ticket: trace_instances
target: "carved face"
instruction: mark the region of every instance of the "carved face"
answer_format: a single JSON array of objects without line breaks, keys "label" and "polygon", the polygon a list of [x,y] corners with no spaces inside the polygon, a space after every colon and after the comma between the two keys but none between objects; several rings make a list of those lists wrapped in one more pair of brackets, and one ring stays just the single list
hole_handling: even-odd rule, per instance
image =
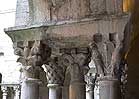
[{"label": "carved face", "polygon": [[118,42],[119,44],[120,39],[119,41],[119,37],[117,33],[109,33],[109,40],[115,44],[115,46]]},{"label": "carved face", "polygon": [[94,34],[93,39],[93,41],[97,43],[102,42],[102,34],[98,33],[96,34]]}]

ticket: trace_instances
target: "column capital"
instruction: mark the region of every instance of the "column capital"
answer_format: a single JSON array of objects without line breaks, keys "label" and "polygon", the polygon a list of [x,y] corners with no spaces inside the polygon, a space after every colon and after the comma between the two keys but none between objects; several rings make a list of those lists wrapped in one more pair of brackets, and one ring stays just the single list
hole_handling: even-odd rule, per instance
[{"label": "column capital", "polygon": [[49,46],[47,44],[45,40],[28,40],[30,41],[24,40],[26,41],[19,41],[14,43],[14,53],[19,56],[18,60],[17,61],[23,64],[22,65],[22,66],[20,70],[22,73],[23,74],[21,79],[22,81],[26,81],[31,83],[32,81],[32,83],[35,82],[33,83],[39,82],[40,84],[40,81],[38,81],[40,77],[38,76],[40,76],[40,72],[44,70],[42,68],[41,66],[45,63],[46,63],[48,59],[51,54],[51,50]]},{"label": "column capital", "polygon": [[26,66],[22,66],[20,70],[20,72],[24,75],[22,77],[22,81],[31,82],[35,82],[33,83],[37,82],[40,82],[39,77],[40,79],[40,72],[41,72],[44,70],[40,67]]},{"label": "column capital", "polygon": [[45,65],[46,75],[48,82],[49,85],[54,85],[52,84],[56,85],[58,84],[59,85],[63,85],[64,79],[64,71],[62,67],[63,66],[59,66],[57,57],[53,57],[55,58],[50,58],[52,59],[48,62],[48,66],[46,63]]},{"label": "column capital", "polygon": [[62,54],[60,58],[60,64],[65,67],[66,67],[66,73],[69,73],[71,77],[71,83],[79,83],[80,81],[80,84],[84,84],[85,86],[84,75],[88,72],[89,68],[89,65],[88,65],[91,60],[91,54],[88,47],[80,47],[76,48],[65,48],[61,49],[61,52]]},{"label": "column capital", "polygon": [[13,45],[14,49],[14,53],[19,56],[19,57],[17,61],[21,63],[22,63],[23,66],[40,66],[47,61],[47,58],[49,58],[51,54],[51,50],[49,46],[48,45],[45,40],[31,40],[29,41],[19,41],[14,43]]},{"label": "column capital", "polygon": [[1,89],[3,93],[3,96],[7,96],[8,94],[8,90],[7,86],[1,86]]},{"label": "column capital", "polygon": [[94,62],[96,66],[97,72],[99,76],[100,77],[107,76],[103,78],[110,78],[110,76],[114,78],[116,77],[118,79],[119,75],[119,71],[121,66],[121,62],[124,60],[126,52],[127,52],[127,49],[124,47],[127,45],[129,45],[125,43],[124,45],[123,41],[127,38],[124,36],[128,34],[122,35],[121,35],[117,33],[109,33],[109,35],[106,35],[99,33],[93,35],[93,40],[91,44],[90,43],[90,47],[92,54],[92,59]]}]

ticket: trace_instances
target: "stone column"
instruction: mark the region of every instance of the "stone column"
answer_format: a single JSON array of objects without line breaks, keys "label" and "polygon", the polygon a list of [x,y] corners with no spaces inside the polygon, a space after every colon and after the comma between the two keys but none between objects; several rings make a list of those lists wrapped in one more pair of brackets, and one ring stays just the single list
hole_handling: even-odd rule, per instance
[{"label": "stone column", "polygon": [[43,63],[41,62],[43,61],[42,56],[42,52],[44,55],[43,51],[44,53],[42,46],[42,42],[38,40],[38,42],[36,39],[35,41],[31,41],[17,42],[16,46],[14,46],[15,48],[15,54],[19,55],[20,56],[18,60],[18,62],[21,62],[23,66],[22,66],[21,70],[20,70],[22,74],[21,81],[21,99],[39,99],[39,84],[41,83],[40,79],[39,75],[40,77],[40,72],[44,71],[43,70],[41,67]]},{"label": "stone column", "polygon": [[15,94],[14,99],[20,99],[20,95],[21,93],[20,88],[21,90],[20,85],[18,85],[14,86],[14,88]]},{"label": "stone column", "polygon": [[86,83],[85,82],[83,83],[79,82],[81,83],[77,82],[72,83],[70,84],[70,88],[69,91],[70,89],[69,93],[70,91],[69,99],[86,99],[86,93],[85,92],[86,88],[85,87]]},{"label": "stone column", "polygon": [[49,99],[62,99],[62,88],[64,80],[64,73],[63,69],[58,63],[58,57],[55,57],[51,58],[49,63],[47,64],[49,65],[45,65],[46,72],[46,76],[48,81],[48,85],[47,85],[49,89]]},{"label": "stone column", "polygon": [[[100,86],[100,99],[121,99],[120,78],[121,80],[121,68],[123,68],[123,63],[121,66],[121,64],[125,57],[125,53],[126,51],[125,46],[123,42],[123,40],[121,40],[121,38],[118,33],[111,33],[107,39],[103,41],[103,35],[99,33],[93,36],[93,43],[91,44],[92,54],[92,59],[94,62],[95,63],[98,75],[97,79]],[[125,39],[124,36],[123,39]]]},{"label": "stone column", "polygon": [[38,81],[35,79],[30,79],[32,80],[27,80],[22,82],[21,93],[21,99],[38,99],[39,97],[39,79]]},{"label": "stone column", "polygon": [[37,70],[36,71],[33,67],[29,66],[24,67],[26,68],[22,68],[23,73],[25,77],[22,81],[21,84],[21,99],[38,99],[39,97],[39,85],[41,82],[39,78],[38,79],[33,77],[29,77],[30,73],[31,75],[34,74],[35,76],[35,73],[38,73]]},{"label": "stone column", "polygon": [[2,90],[1,88],[2,92],[2,99],[7,99],[8,91],[6,86],[2,86]]},{"label": "stone column", "polygon": [[121,91],[120,87],[120,83],[118,79],[114,79],[113,77],[105,77],[99,80],[100,90],[99,88],[100,95],[100,99],[121,99],[121,92],[119,91]]},{"label": "stone column", "polygon": [[62,99],[62,86],[61,88],[59,84],[48,84],[47,86],[49,89],[49,99]]},{"label": "stone column", "polygon": [[84,80],[84,75],[83,75],[81,70],[80,72],[81,67],[80,69],[79,65],[75,64],[73,65],[72,65],[70,73],[71,73],[71,78],[69,90],[70,90],[69,93],[69,99],[85,99],[86,97],[86,82]]}]

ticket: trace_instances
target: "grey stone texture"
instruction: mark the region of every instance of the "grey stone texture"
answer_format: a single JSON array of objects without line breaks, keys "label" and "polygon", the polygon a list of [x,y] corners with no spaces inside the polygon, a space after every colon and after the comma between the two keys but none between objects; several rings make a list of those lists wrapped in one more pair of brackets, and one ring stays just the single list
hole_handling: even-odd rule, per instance
[{"label": "grey stone texture", "polygon": [[[93,60],[97,68],[98,78],[103,79],[109,77],[112,79],[105,79],[106,81],[99,80],[100,84],[100,91],[102,99],[120,99],[119,95],[120,87],[118,79],[118,74],[121,61],[123,60],[128,48],[129,39],[130,15],[129,13],[126,14],[122,13],[122,0],[28,0],[29,13],[29,17],[27,19],[27,24],[18,24],[14,27],[9,28],[4,30],[11,38],[14,44],[15,54],[21,57],[17,60],[23,64],[23,68],[24,80],[28,82],[22,82],[22,89],[21,93],[25,92],[22,99],[38,99],[39,95],[38,88],[39,88],[40,74],[43,70],[40,66],[45,65],[44,71],[45,69],[49,90],[49,99],[62,99],[63,91],[59,88],[68,86],[69,89],[65,89],[69,99],[85,99],[86,97],[85,82],[84,75],[88,72],[89,68],[88,66],[90,61]],[[25,20],[24,15],[28,15],[26,12],[22,14],[17,14],[17,24],[20,18]],[[16,10],[20,12],[19,13],[23,11],[23,9],[19,10],[20,6],[19,4],[23,5],[23,2],[18,3],[19,8]],[[101,34],[100,36],[96,36],[97,34]],[[65,81],[68,77],[69,81]],[[28,90],[29,95],[26,92],[26,90]],[[90,45],[92,46],[90,49]]]},{"label": "grey stone texture", "polygon": [[24,25],[39,24],[52,21],[58,21],[76,19],[80,19],[89,17],[94,16],[105,15],[110,14],[108,15],[118,14],[122,14],[122,0],[85,0],[18,0],[17,3],[16,20],[16,26]]},{"label": "grey stone texture", "polygon": [[29,22],[29,7],[28,0],[17,0],[16,13],[15,27],[16,26],[27,25]]}]

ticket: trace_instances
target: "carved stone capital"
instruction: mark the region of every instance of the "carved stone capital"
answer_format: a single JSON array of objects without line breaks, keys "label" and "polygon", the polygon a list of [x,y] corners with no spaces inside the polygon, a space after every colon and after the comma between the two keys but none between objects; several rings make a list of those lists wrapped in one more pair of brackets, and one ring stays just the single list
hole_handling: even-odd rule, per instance
[{"label": "carved stone capital", "polygon": [[61,60],[60,62],[65,68],[66,66],[66,73],[69,73],[71,77],[71,83],[78,81],[83,83],[84,81],[84,75],[88,72],[89,68],[88,63],[89,65],[90,59],[90,53],[88,48],[73,48],[69,49],[63,49],[62,48],[61,53],[63,53],[61,57],[60,56]]},{"label": "carved stone capital", "polygon": [[90,56],[89,49],[87,48],[70,48],[72,49],[67,48],[63,48],[61,49],[60,50],[60,54],[57,56],[51,55],[54,57],[51,57],[51,58],[47,65],[45,65],[46,74],[47,74],[48,83],[51,84],[63,84],[65,76],[65,74],[70,74],[71,78],[71,82],[78,81],[82,81],[80,80],[84,81],[84,74],[86,74],[88,72],[89,68],[88,63],[89,65],[90,60]]},{"label": "carved stone capital", "polygon": [[93,38],[93,42],[90,44],[90,48],[92,53],[92,59],[94,62],[96,66],[97,72],[99,76],[100,77],[107,76],[116,77],[118,80],[118,74],[120,67],[120,65],[123,60],[125,56],[126,50],[125,51],[123,40],[126,38],[122,37],[118,37],[121,36],[117,33],[109,33],[109,35],[105,35],[104,33],[103,35],[100,33],[96,33],[98,34],[94,34]]},{"label": "carved stone capital", "polygon": [[14,53],[19,56],[18,60],[17,61],[21,63],[22,63],[23,66],[42,66],[42,64],[46,62],[48,57],[49,57],[51,53],[51,49],[49,48],[45,42],[46,41],[40,40],[35,40],[31,41],[19,41],[15,43],[14,44]]},{"label": "carved stone capital", "polygon": [[44,70],[40,67],[26,66],[22,66],[20,70],[20,72],[21,72],[23,76],[22,77],[23,80],[28,80],[28,78],[40,79],[39,78],[40,72]]},{"label": "carved stone capital", "polygon": [[56,57],[55,57],[49,61],[47,66],[45,63],[46,76],[48,81],[48,84],[56,84],[63,85],[64,79],[64,72],[62,66],[59,66],[58,62],[58,58]]}]

